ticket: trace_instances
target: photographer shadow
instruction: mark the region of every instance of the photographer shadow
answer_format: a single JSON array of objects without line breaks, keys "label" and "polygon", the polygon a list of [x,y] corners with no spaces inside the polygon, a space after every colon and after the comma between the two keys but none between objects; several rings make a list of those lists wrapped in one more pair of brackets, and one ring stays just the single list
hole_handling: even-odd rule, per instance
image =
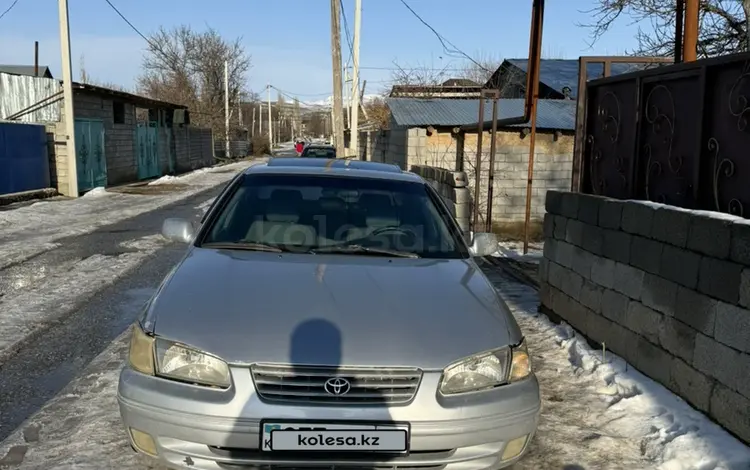
[{"label": "photographer shadow", "polygon": [[367,368],[347,366],[343,364],[359,364],[357,356],[360,352],[356,344],[346,344],[339,327],[328,320],[318,318],[304,321],[293,330],[290,343],[289,361],[293,372],[283,389],[294,402],[287,403],[293,410],[294,418],[281,420],[275,423],[264,422],[261,443],[271,443],[273,460],[303,462],[317,468],[322,464],[329,468],[377,468],[404,457],[406,450],[394,450],[401,444],[408,450],[408,430],[392,432],[399,425],[391,419],[387,397],[382,393],[383,381],[367,375]]}]

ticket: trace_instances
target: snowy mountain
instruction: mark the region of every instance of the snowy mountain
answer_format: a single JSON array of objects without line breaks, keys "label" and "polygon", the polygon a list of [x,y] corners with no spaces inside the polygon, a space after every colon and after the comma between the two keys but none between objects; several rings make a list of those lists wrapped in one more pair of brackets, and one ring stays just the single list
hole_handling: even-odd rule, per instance
[{"label": "snowy mountain", "polygon": [[[331,108],[333,101],[333,96],[330,96],[325,99],[314,101],[305,101],[303,104],[310,108]],[[366,104],[374,100],[382,97],[381,95],[373,94],[365,94],[363,97],[363,104]]]}]

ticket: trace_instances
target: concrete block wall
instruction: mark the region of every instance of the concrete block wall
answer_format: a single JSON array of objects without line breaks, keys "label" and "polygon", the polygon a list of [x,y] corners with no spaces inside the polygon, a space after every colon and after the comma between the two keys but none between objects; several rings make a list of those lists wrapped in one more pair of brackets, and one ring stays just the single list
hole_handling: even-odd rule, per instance
[{"label": "concrete block wall", "polygon": [[[492,219],[500,223],[509,223],[522,222],[525,217],[526,194],[528,177],[529,143],[530,138],[522,134],[520,129],[498,131],[496,139],[496,153],[494,171]],[[554,132],[541,130],[537,134],[535,146],[531,209],[532,220],[542,221],[545,213],[545,195],[548,190],[569,190],[572,173],[573,150],[574,138],[573,133],[564,133],[556,136]],[[491,141],[489,133],[484,133],[483,140],[480,177],[483,183],[480,189],[480,198],[478,202],[480,214],[486,214],[488,179]],[[464,168],[469,179],[470,187],[474,187],[477,150],[477,134],[466,134],[463,145]]]},{"label": "concrete block wall", "polygon": [[[496,152],[494,170],[492,216],[494,222],[505,225],[523,223],[525,216],[526,192],[528,169],[529,138],[524,136],[519,129],[498,130],[496,138]],[[573,147],[573,134],[565,132],[557,134],[551,131],[542,130],[537,133],[531,210],[532,220],[541,222],[545,213],[544,200],[547,190],[569,190],[572,171]],[[455,170],[459,159],[463,158],[464,166],[472,193],[475,183],[475,172],[478,134],[459,135],[448,132],[436,132],[426,137],[426,147],[420,164]],[[490,132],[485,132],[483,138],[480,178],[482,182],[478,204],[482,221],[487,213],[487,196],[489,184]]]},{"label": "concrete block wall", "polygon": [[546,197],[546,215],[544,219],[544,257],[539,268],[541,302],[544,310],[563,319],[589,338],[618,354],[642,372],[667,387],[746,442],[750,444],[750,221],[712,212],[698,212],[640,201],[623,201],[576,193],[549,191]]},{"label": "concrete block wall", "polygon": [[456,220],[464,235],[468,235],[470,228],[471,211],[470,210],[470,198],[466,174],[463,172],[451,171],[440,168],[418,165],[412,165],[410,171],[419,175],[430,183],[434,189],[438,192]]}]

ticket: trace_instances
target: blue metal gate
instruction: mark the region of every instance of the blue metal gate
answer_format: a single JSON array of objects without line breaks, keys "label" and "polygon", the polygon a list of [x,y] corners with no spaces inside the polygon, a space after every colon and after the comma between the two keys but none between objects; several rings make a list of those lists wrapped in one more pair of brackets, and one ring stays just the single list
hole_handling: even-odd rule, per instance
[{"label": "blue metal gate", "polygon": [[102,120],[80,119],[75,119],[75,126],[76,157],[77,165],[78,189],[79,193],[98,187],[105,187],[107,183],[107,167],[104,146],[104,126]]},{"label": "blue metal gate", "polygon": [[0,194],[5,194],[46,188],[50,186],[50,177],[46,130],[44,126],[40,125],[12,123],[0,123]]},{"label": "blue metal gate", "polygon": [[159,163],[158,140],[158,132],[157,123],[153,122],[147,124],[139,124],[136,130],[137,147],[138,151],[137,159],[138,171],[138,179],[144,179],[153,178],[161,176],[161,171]]}]

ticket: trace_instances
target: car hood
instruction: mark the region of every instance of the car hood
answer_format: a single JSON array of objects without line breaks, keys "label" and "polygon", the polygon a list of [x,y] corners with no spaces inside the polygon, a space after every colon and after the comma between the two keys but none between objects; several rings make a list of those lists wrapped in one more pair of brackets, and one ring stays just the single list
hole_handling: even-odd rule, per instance
[{"label": "car hood", "polygon": [[520,331],[508,310],[484,275],[471,260],[454,259],[446,260],[394,258],[341,255],[285,254],[193,248],[152,300],[146,318],[156,335],[183,343],[218,356],[230,363],[243,364],[262,362],[324,365],[391,366],[413,366],[425,369],[440,369],[455,361],[475,353],[507,345],[520,340]]}]

